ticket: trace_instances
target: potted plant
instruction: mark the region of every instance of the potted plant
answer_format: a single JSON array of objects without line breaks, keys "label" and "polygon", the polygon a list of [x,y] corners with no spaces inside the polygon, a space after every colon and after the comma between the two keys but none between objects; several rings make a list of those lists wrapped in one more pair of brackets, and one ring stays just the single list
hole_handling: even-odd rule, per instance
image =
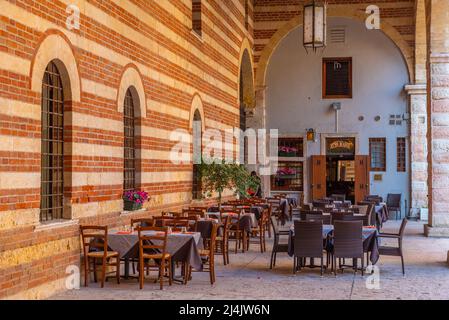
[{"label": "potted plant", "polygon": [[294,157],[296,156],[298,151],[297,148],[294,147],[282,146],[280,147],[279,148],[279,156],[282,157]]},{"label": "potted plant", "polygon": [[256,190],[258,186],[259,181],[249,173],[243,165],[232,163],[228,163],[224,160],[211,159],[213,160],[206,161],[202,160],[200,167],[202,179],[202,188],[207,198],[212,196],[214,192],[218,193],[218,206],[221,210],[222,196],[223,193],[226,189],[235,191],[233,192],[241,198],[245,198],[249,197],[248,191],[249,189]]},{"label": "potted plant", "polygon": [[143,205],[144,202],[149,200],[148,192],[135,190],[133,191],[129,191],[125,192],[123,197],[124,203],[124,210],[127,211],[134,211],[142,209]]},{"label": "potted plant", "polygon": [[290,168],[286,167],[287,168],[281,168],[277,171],[277,175],[279,178],[286,179],[292,179],[296,178],[296,173],[297,173],[295,169]]}]

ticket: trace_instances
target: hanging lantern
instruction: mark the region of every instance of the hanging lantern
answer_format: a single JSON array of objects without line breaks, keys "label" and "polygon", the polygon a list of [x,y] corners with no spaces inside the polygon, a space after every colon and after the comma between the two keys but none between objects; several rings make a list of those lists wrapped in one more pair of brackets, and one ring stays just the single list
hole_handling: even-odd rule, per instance
[{"label": "hanging lantern", "polygon": [[303,17],[304,17],[303,26],[304,31],[303,44],[306,50],[311,49],[315,52],[317,48],[322,48],[326,47],[327,28],[326,27],[327,14],[326,9],[327,9],[327,5],[325,1],[318,1],[312,0],[314,1],[304,6]]}]

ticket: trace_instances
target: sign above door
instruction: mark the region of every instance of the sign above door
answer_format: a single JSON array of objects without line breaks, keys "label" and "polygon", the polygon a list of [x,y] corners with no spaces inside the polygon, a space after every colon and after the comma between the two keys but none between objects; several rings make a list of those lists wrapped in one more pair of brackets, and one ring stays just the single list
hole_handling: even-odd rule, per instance
[{"label": "sign above door", "polygon": [[326,138],[326,153],[328,156],[339,155],[355,155],[355,138],[351,137],[347,138],[348,137],[337,137],[333,138]]}]

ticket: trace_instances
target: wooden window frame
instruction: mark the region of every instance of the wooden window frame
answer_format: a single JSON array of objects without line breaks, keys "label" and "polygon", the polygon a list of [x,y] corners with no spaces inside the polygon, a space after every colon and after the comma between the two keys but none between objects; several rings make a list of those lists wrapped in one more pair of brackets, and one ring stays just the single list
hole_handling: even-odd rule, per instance
[{"label": "wooden window frame", "polygon": [[407,139],[404,137],[397,137],[397,142],[396,146],[397,152],[397,172],[406,172],[407,170]]},{"label": "wooden window frame", "polygon": [[40,203],[40,222],[48,222],[56,220],[64,219],[64,92],[62,78],[58,69],[54,62],[50,62],[47,67],[44,74],[42,85],[41,113],[42,117],[41,124],[41,180]]},{"label": "wooden window frame", "polygon": [[[337,58],[323,58],[322,63],[322,95],[323,99],[352,99],[353,97],[353,62],[352,57],[339,57]],[[328,61],[334,61],[349,62],[349,89],[350,91],[348,95],[328,95],[326,94],[327,90],[327,85],[326,78],[327,74],[326,65]]]},{"label": "wooden window frame", "polygon": [[136,164],[135,131],[135,116],[134,101],[131,90],[132,89],[128,89],[125,96],[124,105],[123,123],[124,127],[124,153],[123,176],[123,192],[136,190]]},{"label": "wooden window frame", "polygon": [[[386,157],[386,138],[370,138],[369,141],[369,145],[370,163],[371,171],[374,172],[386,172],[387,168]],[[372,149],[373,143],[380,143],[378,142],[383,143],[383,167],[377,167],[373,166],[373,158],[374,160]]]}]

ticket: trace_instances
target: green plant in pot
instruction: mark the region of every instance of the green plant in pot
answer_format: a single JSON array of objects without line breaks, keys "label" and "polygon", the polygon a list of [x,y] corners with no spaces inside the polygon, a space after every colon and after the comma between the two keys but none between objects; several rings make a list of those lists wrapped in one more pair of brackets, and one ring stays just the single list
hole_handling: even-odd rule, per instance
[{"label": "green plant in pot", "polygon": [[124,204],[124,210],[127,211],[134,211],[142,209],[143,205],[146,201],[149,201],[149,197],[147,192],[143,191],[133,190],[134,191],[129,191],[125,192],[123,196]]},{"label": "green plant in pot", "polygon": [[220,210],[221,208],[223,191],[228,190],[233,190],[236,195],[245,198],[249,197],[248,190],[251,189],[256,190],[259,183],[258,179],[250,174],[243,165],[233,163],[229,163],[224,160],[218,159],[212,159],[204,160],[203,158],[200,168],[202,183],[202,187],[203,191],[207,197],[211,197],[215,191],[218,195],[218,206]]}]

